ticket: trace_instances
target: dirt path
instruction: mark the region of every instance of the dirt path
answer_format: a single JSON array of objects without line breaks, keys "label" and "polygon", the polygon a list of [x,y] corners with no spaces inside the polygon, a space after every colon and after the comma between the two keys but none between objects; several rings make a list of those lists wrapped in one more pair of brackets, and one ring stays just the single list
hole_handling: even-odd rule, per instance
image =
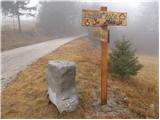
[{"label": "dirt path", "polygon": [[14,79],[17,73],[23,69],[28,65],[35,61],[39,58],[45,55],[46,54],[50,53],[50,52],[55,50],[59,47],[64,44],[80,37],[84,36],[85,35],[81,35],[77,36],[66,38],[57,39],[41,43],[24,47],[22,47],[7,51],[3,52],[2,53],[2,78],[1,85],[2,91],[10,81]]}]

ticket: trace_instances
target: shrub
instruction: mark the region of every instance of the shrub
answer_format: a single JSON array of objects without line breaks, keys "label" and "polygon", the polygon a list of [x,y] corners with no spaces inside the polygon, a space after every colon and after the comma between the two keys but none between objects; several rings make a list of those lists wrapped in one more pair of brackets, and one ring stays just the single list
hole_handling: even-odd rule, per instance
[{"label": "shrub", "polygon": [[119,76],[123,79],[129,78],[132,75],[136,75],[138,72],[143,66],[144,65],[139,64],[138,59],[139,58],[135,56],[135,49],[134,51],[131,47],[131,43],[127,40],[123,39],[124,40],[116,41],[115,44],[115,48],[111,49],[111,53],[109,55],[109,70],[112,75],[117,75]]}]

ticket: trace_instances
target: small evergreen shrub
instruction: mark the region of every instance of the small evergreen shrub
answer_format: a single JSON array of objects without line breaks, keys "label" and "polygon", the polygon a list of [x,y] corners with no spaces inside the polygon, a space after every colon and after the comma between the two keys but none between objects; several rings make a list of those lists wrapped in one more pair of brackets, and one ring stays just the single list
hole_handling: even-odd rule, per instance
[{"label": "small evergreen shrub", "polygon": [[144,66],[138,62],[138,57],[135,56],[135,49],[134,51],[131,47],[131,43],[127,40],[123,39],[124,40],[116,41],[115,44],[115,48],[111,49],[111,53],[109,55],[109,70],[112,75],[117,75],[121,77],[122,79],[126,79],[130,77],[131,75],[135,75],[139,72],[138,71]]}]

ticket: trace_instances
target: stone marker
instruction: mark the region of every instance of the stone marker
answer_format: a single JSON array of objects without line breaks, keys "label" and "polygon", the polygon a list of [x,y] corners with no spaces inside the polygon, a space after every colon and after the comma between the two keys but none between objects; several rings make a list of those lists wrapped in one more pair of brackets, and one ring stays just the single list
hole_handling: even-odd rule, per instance
[{"label": "stone marker", "polygon": [[53,61],[49,61],[48,64],[48,71],[47,76],[48,86],[48,90],[49,98],[52,103],[56,105],[60,113],[61,113],[64,111],[69,112],[75,110],[79,103],[78,93],[77,92],[75,84],[75,80],[76,68],[74,63],[69,61],[63,60],[57,60]]}]

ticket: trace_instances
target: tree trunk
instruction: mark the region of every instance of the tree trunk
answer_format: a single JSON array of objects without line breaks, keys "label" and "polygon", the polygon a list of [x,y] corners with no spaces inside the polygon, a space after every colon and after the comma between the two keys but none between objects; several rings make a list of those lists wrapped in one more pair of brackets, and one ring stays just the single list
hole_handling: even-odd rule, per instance
[{"label": "tree trunk", "polygon": [[15,23],[14,16],[12,17],[13,21],[13,32],[15,32]]},{"label": "tree trunk", "polygon": [[20,17],[19,13],[17,16],[18,20],[18,26],[19,32],[22,32],[21,29]]},{"label": "tree trunk", "polygon": [[21,31],[21,25],[20,20],[19,7],[19,1],[16,1],[17,9],[17,15],[18,25],[18,29],[20,33]]}]

